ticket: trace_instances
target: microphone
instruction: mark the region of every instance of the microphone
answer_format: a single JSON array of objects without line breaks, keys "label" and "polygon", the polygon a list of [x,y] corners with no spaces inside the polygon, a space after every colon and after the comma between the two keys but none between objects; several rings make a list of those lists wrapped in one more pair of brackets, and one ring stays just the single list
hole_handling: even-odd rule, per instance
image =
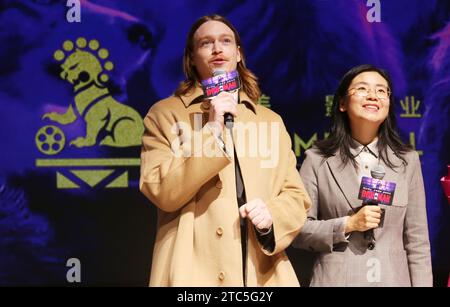
[{"label": "microphone", "polygon": [[385,169],[380,165],[376,165],[371,171],[371,176],[376,179],[382,180],[384,178],[385,174]]},{"label": "microphone", "polygon": [[[230,129],[233,127],[234,123],[234,118],[232,114],[230,113],[225,113],[224,116],[224,123],[226,127]],[[213,77],[214,77],[222,75],[226,75],[226,71],[222,70],[214,70],[213,73]],[[220,85],[219,93],[223,91],[223,85]]]},{"label": "microphone", "polygon": [[[373,250],[375,248],[376,242],[374,234],[374,229],[370,229],[364,232],[364,237],[368,243],[367,242],[367,247],[369,250]],[[385,171],[383,167],[379,165],[376,165],[371,171],[371,177],[376,179],[381,180],[383,179],[385,175]],[[374,200],[367,203],[366,205],[379,205],[377,204],[379,203]]]},{"label": "microphone", "polygon": [[[234,92],[240,89],[240,81],[238,71],[236,70],[229,72],[223,70],[217,69],[212,72],[213,76],[212,77],[202,81],[201,83],[205,99],[211,99],[216,96],[221,92],[225,91],[230,92]],[[231,129],[233,127],[234,119],[231,113],[224,113],[224,122],[227,128]]]},{"label": "microphone", "polygon": [[[361,183],[358,198],[363,200],[363,205],[376,205],[380,204],[387,205],[392,205],[393,198],[396,186],[396,183],[383,180],[385,174],[385,170],[382,166],[378,165],[371,169],[371,177],[362,176]],[[368,243],[367,248],[372,251],[375,247],[374,229],[370,229],[364,232],[364,238]],[[382,209],[380,222],[379,227],[382,227],[384,216],[384,209]]]}]

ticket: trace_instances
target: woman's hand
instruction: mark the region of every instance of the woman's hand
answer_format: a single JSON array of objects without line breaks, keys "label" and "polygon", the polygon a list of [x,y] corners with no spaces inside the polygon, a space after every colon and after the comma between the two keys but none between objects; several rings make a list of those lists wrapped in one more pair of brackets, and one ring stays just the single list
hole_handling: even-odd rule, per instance
[{"label": "woman's hand", "polygon": [[349,233],[355,231],[363,232],[370,229],[377,228],[381,220],[381,207],[377,206],[366,205],[360,209],[357,213],[349,217],[345,229],[345,233]]}]

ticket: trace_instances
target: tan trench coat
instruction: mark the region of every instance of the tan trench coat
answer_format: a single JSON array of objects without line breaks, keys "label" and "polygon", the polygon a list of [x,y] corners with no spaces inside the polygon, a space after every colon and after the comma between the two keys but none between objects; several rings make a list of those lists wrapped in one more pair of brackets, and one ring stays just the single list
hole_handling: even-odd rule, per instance
[{"label": "tan trench coat", "polygon": [[[237,201],[233,154],[229,155],[221,148],[207,126],[209,102],[202,101],[200,88],[196,88],[190,95],[180,97],[172,96],[153,105],[144,120],[145,128],[141,158],[140,189],[158,209],[158,222],[150,281],[150,286],[243,286],[242,259],[239,217]],[[248,201],[258,197],[266,202],[272,215],[276,249],[272,252],[265,251],[256,239],[253,226],[248,222],[249,241],[247,267],[247,286],[299,286],[296,275],[284,251],[296,236],[306,219],[306,214],[310,201],[296,168],[296,158],[291,149],[291,141],[280,117],[274,112],[251,101],[245,93],[241,91],[234,131],[236,147]],[[250,146],[256,137],[240,138],[242,147],[237,145],[239,137],[236,128],[241,124],[256,125],[261,131],[272,125],[279,126],[266,134],[260,133],[256,148],[268,146],[271,151],[261,150],[251,153]],[[196,144],[192,132],[195,128],[203,141]],[[273,166],[266,162],[277,153],[278,161]],[[181,130],[177,130],[173,123],[178,123]],[[230,144],[229,137],[224,142]],[[195,121],[200,118],[201,124]]]}]

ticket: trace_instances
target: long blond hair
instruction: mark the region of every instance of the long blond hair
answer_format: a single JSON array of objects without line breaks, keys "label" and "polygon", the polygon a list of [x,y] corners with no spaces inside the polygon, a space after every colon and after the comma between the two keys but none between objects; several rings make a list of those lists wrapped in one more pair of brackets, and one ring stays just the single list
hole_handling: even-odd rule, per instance
[{"label": "long blond hair", "polygon": [[239,74],[241,83],[241,88],[249,97],[253,102],[257,103],[261,95],[261,91],[258,84],[256,76],[246,67],[245,60],[245,55],[239,34],[232,24],[225,18],[219,15],[214,14],[201,17],[193,24],[188,34],[183,57],[183,68],[186,78],[175,91],[175,95],[179,96],[187,94],[190,91],[195,87],[197,82],[201,81],[193,64],[192,57],[194,49],[194,35],[197,29],[203,24],[208,21],[218,21],[223,23],[229,27],[234,33],[236,44],[239,48],[241,57],[241,61],[237,65],[237,70]]}]

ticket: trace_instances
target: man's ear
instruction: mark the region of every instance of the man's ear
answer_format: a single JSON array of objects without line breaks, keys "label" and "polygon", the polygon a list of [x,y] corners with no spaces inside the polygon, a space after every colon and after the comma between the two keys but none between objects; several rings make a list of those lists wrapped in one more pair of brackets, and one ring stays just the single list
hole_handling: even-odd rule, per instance
[{"label": "man's ear", "polygon": [[241,59],[240,46],[237,46],[237,63],[241,62]]}]

